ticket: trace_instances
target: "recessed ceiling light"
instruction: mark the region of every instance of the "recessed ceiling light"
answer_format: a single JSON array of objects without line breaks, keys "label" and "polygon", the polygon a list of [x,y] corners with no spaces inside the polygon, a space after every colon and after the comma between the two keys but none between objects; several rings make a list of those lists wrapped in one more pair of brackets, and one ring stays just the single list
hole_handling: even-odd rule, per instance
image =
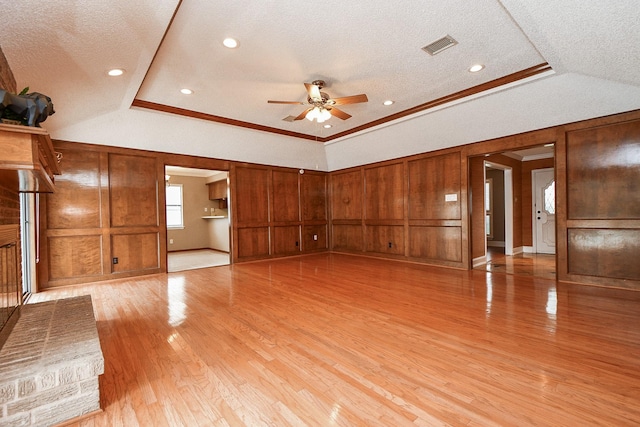
[{"label": "recessed ceiling light", "polygon": [[393,104],[395,102],[391,100],[387,100],[383,102],[383,105],[388,106]]},{"label": "recessed ceiling light", "polygon": [[473,73],[481,71],[483,68],[484,70],[484,65],[480,64],[475,64],[469,68],[469,72],[471,72]]},{"label": "recessed ceiling light", "polygon": [[232,49],[237,47],[239,43],[238,42],[236,39],[232,38],[225,38],[223,41],[223,45],[228,48]]},{"label": "recessed ceiling light", "polygon": [[332,127],[333,126],[329,124],[325,124],[323,127],[326,129],[328,129]]},{"label": "recessed ceiling light", "polygon": [[124,69],[116,68],[114,69],[109,70],[107,74],[110,76],[120,76],[124,74]]},{"label": "recessed ceiling light", "polygon": [[180,90],[181,93],[186,95],[190,95],[194,93],[193,92],[192,90],[187,88],[184,88]]}]

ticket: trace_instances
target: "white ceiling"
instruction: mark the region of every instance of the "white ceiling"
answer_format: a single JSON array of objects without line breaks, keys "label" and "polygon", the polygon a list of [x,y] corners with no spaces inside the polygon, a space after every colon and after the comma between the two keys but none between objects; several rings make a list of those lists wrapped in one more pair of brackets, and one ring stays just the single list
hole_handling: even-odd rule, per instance
[{"label": "white ceiling", "polygon": [[[3,4],[0,44],[18,81],[19,90],[24,86],[51,96],[57,112],[42,125],[57,139],[120,146],[286,166],[333,170],[640,108],[640,31],[640,7],[636,0],[540,0],[410,1],[404,2],[327,0],[314,9],[305,2],[292,1],[128,0],[39,2],[27,0]],[[365,93],[370,102],[340,107],[354,117],[344,121],[331,117],[331,130],[305,120],[288,122],[281,119],[302,112],[305,106],[267,104],[267,100],[306,101],[305,83],[320,78],[328,82],[324,90],[334,98]],[[366,127],[397,113],[548,61],[553,71],[373,127]],[[300,138],[186,117],[131,106],[135,99],[212,115],[251,127],[265,127],[304,135]],[[427,55],[421,48],[448,34],[459,43],[435,56]],[[241,45],[232,51],[221,45],[223,37],[235,36]],[[360,127],[367,129],[323,143],[313,142]],[[106,70],[121,66],[127,72],[120,78],[106,77]],[[466,70],[474,62],[487,67],[475,75]],[[195,93],[185,97],[178,90],[189,86]],[[396,102],[388,108],[381,103],[388,98]]]}]

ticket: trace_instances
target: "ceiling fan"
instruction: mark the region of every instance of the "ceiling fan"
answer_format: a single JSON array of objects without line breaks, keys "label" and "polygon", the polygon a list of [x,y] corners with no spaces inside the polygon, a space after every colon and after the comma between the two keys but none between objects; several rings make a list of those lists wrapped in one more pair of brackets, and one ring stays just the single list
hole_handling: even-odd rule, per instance
[{"label": "ceiling fan", "polygon": [[[341,105],[360,103],[368,101],[367,95],[363,94],[337,98],[332,98],[326,93],[320,91],[325,85],[325,81],[321,80],[315,80],[311,83],[304,83],[306,89],[308,94],[307,102],[310,106],[292,120],[299,120],[306,118],[311,121],[315,120],[320,123],[325,121],[332,116],[345,120],[352,116],[334,106]],[[267,103],[280,104],[292,104],[307,105],[303,102],[291,101],[280,101],[268,100]]]}]

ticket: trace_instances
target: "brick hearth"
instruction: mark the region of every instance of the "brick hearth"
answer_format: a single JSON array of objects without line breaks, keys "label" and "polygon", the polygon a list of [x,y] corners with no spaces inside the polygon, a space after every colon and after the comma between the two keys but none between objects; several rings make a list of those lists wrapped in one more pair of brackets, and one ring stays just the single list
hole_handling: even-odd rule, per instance
[{"label": "brick hearth", "polygon": [[58,423],[99,410],[100,404],[98,376],[104,373],[104,360],[100,346],[90,295],[75,298],[25,305],[20,308],[20,317],[0,351],[0,426],[33,425],[44,426]]}]

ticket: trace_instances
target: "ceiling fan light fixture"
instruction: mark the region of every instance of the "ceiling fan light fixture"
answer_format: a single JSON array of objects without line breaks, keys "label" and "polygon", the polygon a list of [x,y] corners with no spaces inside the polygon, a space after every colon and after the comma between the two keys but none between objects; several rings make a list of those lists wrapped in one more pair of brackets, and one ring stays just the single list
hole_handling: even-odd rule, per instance
[{"label": "ceiling fan light fixture", "polygon": [[321,123],[331,118],[331,114],[328,110],[323,108],[320,112],[320,116],[317,121]]},{"label": "ceiling fan light fixture", "polygon": [[315,107],[310,110],[307,113],[305,117],[310,121],[314,121],[313,120],[318,118],[319,116],[319,108],[317,107]]}]

